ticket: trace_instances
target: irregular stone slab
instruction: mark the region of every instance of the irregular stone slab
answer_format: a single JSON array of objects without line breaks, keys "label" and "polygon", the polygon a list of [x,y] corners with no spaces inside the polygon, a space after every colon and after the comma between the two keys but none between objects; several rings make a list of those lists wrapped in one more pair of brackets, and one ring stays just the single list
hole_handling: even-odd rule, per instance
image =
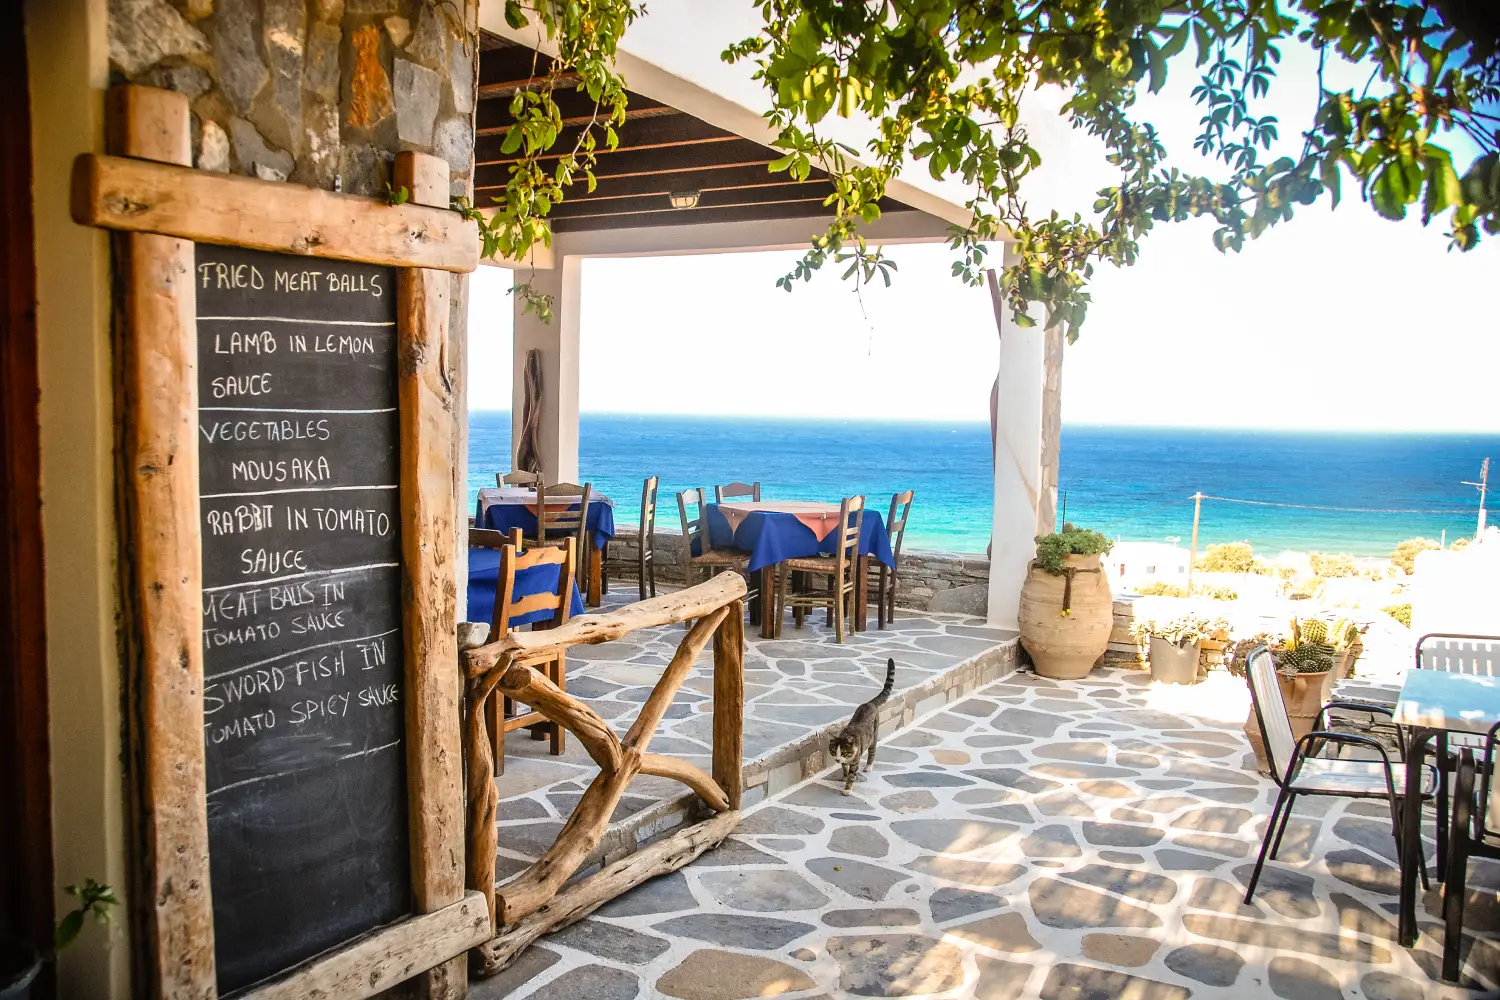
[{"label": "irregular stone slab", "polygon": [[1257,789],[1250,787],[1224,787],[1200,786],[1194,789],[1194,793],[1206,799],[1227,804],[1245,804],[1255,801],[1259,794]]},{"label": "irregular stone slab", "polygon": [[903,747],[928,747],[943,743],[943,738],[934,733],[919,729],[913,729],[902,733],[889,741],[889,745]]},{"label": "irregular stone slab", "polygon": [[794,838],[783,838],[763,837],[758,840],[759,846],[785,853],[789,853],[801,850],[805,845],[805,841]]},{"label": "irregular stone slab", "polygon": [[918,754],[909,750],[899,749],[888,746],[878,746],[876,756],[877,764],[882,763],[904,764],[913,762],[918,759]]},{"label": "irregular stone slab", "polygon": [[1149,910],[1117,899],[1104,893],[1074,885],[1048,877],[1038,877],[1030,885],[1028,894],[1033,912],[1039,921],[1048,926],[1063,929],[1123,927],[1155,928],[1162,926],[1161,918]]},{"label": "irregular stone slab", "polygon": [[519,991],[528,986],[532,980],[557,963],[562,958],[559,954],[539,945],[535,945],[522,951],[513,964],[494,976],[474,983],[469,989],[469,996],[477,1000],[500,1000],[520,995]]},{"label": "irregular stone slab", "polygon": [[946,933],[980,944],[993,950],[1014,953],[1025,953],[1037,950],[1043,947],[1030,933],[1024,916],[1017,912],[1006,912],[947,929]]},{"label": "irregular stone slab", "polygon": [[1161,796],[1140,800],[1130,803],[1131,808],[1164,815],[1175,813],[1184,809],[1197,806],[1199,801],[1191,797],[1178,795],[1179,796]]},{"label": "irregular stone slab", "polygon": [[1035,756],[1055,760],[1078,762],[1107,763],[1109,759],[1109,748],[1105,744],[1093,742],[1063,742],[1046,744],[1034,748],[1032,752]]},{"label": "irregular stone slab", "polygon": [[1041,763],[1033,766],[1032,771],[1051,777],[1077,781],[1088,779],[1115,778],[1130,778],[1138,776],[1138,772],[1127,768],[1107,765],[1083,763]]},{"label": "irregular stone slab", "polygon": [[1168,902],[1177,894],[1177,884],[1170,878],[1149,872],[1096,864],[1091,864],[1063,876],[1067,879],[1100,888],[1144,902],[1156,904]]},{"label": "irregular stone slab", "polygon": [[[1287,865],[1303,865],[1309,863],[1315,857],[1315,847],[1317,838],[1321,830],[1321,823],[1315,819],[1293,816],[1287,823],[1278,855],[1276,860]],[[1316,852],[1319,857],[1321,852]]]},{"label": "irregular stone slab", "polygon": [[654,959],[670,947],[668,940],[620,927],[600,920],[586,919],[553,934],[550,939],[554,943],[581,950],[600,957],[631,965],[642,965]]},{"label": "irregular stone slab", "polygon": [[969,764],[973,757],[967,752],[949,749],[936,749],[931,751],[931,755],[937,763],[950,766],[960,766]]},{"label": "irregular stone slab", "polygon": [[1107,1000],[1111,998],[1129,997],[1133,1000],[1188,1000],[1192,993],[1185,988],[1119,972],[1072,964],[1059,964],[1052,968],[1039,994],[1040,1000]]},{"label": "irregular stone slab", "polygon": [[974,814],[1000,820],[1009,823],[1030,824],[1035,822],[1035,818],[1026,806],[1018,804],[1009,804],[973,810]]},{"label": "irregular stone slab", "polygon": [[1215,987],[1233,986],[1245,962],[1237,952],[1219,946],[1195,943],[1175,949],[1164,958],[1163,963],[1167,968],[1181,976]]},{"label": "irregular stone slab", "polygon": [[[856,785],[854,792],[849,795],[843,793],[842,776],[840,773],[837,777],[837,786],[824,781],[810,783],[785,796],[780,797],[780,801],[793,805],[798,805],[818,809],[839,809],[860,808],[866,804],[859,794],[860,786]],[[859,779],[862,783],[866,777],[862,774]]]},{"label": "irregular stone slab", "polygon": [[1006,884],[1025,874],[1026,869],[1020,865],[965,860],[945,857],[921,856],[904,866],[910,869],[948,880],[983,887],[992,887]]},{"label": "irregular stone slab", "polygon": [[607,903],[596,912],[602,917],[624,917],[696,909],[700,905],[689,888],[682,872],[677,871],[650,880]]},{"label": "irregular stone slab", "polygon": [[1175,715],[1148,709],[1125,709],[1112,714],[1111,718],[1127,723],[1148,731],[1156,731],[1170,729],[1192,729],[1192,723]]},{"label": "irregular stone slab", "polygon": [[1147,964],[1160,946],[1158,942],[1152,939],[1112,933],[1091,933],[1083,936],[1081,943],[1084,956],[1092,960],[1116,966],[1137,967]]},{"label": "irregular stone slab", "polygon": [[1166,871],[1205,871],[1212,870],[1224,863],[1223,859],[1195,853],[1164,848],[1156,851],[1155,856],[1159,867]]},{"label": "irregular stone slab", "polygon": [[782,863],[782,859],[763,852],[736,838],[728,838],[717,847],[701,856],[693,863],[698,867],[732,867],[744,865],[769,865]]},{"label": "irregular stone slab", "polygon": [[1070,791],[1062,791],[1038,797],[1035,802],[1037,808],[1043,815],[1093,818],[1096,814],[1092,807]]},{"label": "irregular stone slab", "polygon": [[1026,794],[1016,789],[979,787],[960,791],[953,794],[953,801],[957,803],[967,805],[1003,802],[1020,802],[1030,797]]},{"label": "irregular stone slab", "polygon": [[916,934],[885,934],[876,936],[834,937],[827,942],[828,955],[839,965],[839,989],[860,996],[891,997],[945,992],[961,985],[963,980],[962,953],[957,945]]},{"label": "irregular stone slab", "polygon": [[558,833],[563,827],[563,820],[532,823],[508,824],[500,826],[497,831],[498,845],[507,849],[533,857],[538,857],[554,843]]},{"label": "irregular stone slab", "polygon": [[1324,860],[1329,871],[1335,878],[1369,892],[1394,896],[1399,890],[1399,870],[1360,850],[1341,849],[1328,852]]},{"label": "irregular stone slab", "polygon": [[1133,797],[1137,794],[1136,790],[1129,786],[1115,780],[1093,780],[1080,782],[1078,789],[1087,794],[1101,797],[1121,799]]},{"label": "irregular stone slab", "polygon": [[1334,825],[1333,832],[1342,839],[1361,847],[1392,863],[1400,864],[1389,819],[1384,823],[1374,820],[1346,816],[1339,819]]},{"label": "irregular stone slab", "polygon": [[1211,834],[1183,834],[1173,837],[1172,844],[1232,857],[1246,857],[1250,852],[1253,845],[1249,842]]},{"label": "irregular stone slab", "polygon": [[1189,931],[1198,936],[1277,951],[1295,952],[1325,958],[1372,964],[1382,964],[1391,961],[1391,953],[1383,946],[1352,938],[1258,921],[1251,921],[1225,916],[1190,913],[1182,915],[1182,924]]},{"label": "irregular stone slab", "polygon": [[539,802],[533,799],[524,797],[502,799],[498,804],[497,811],[497,818],[502,821],[533,819],[549,816],[547,809]]},{"label": "irregular stone slab", "polygon": [[820,907],[828,902],[828,897],[795,872],[780,870],[742,872],[734,870],[702,872],[699,877],[700,884],[724,905],[734,909],[756,912],[773,912],[802,910]]},{"label": "irregular stone slab", "polygon": [[1096,853],[1100,860],[1116,864],[1138,865],[1144,863],[1145,859],[1142,855],[1133,853],[1108,850],[1101,850]]},{"label": "irregular stone slab", "polygon": [[934,922],[940,923],[1002,906],[1006,902],[997,895],[950,887],[942,887],[933,891],[929,898],[929,908]]},{"label": "irregular stone slab", "polygon": [[1065,716],[1013,707],[1001,711],[992,722],[993,728],[1005,732],[1032,737],[1051,737],[1060,726],[1067,724],[1070,720]]},{"label": "irregular stone slab", "polygon": [[687,937],[729,947],[759,950],[777,950],[817,928],[812,924],[767,917],[758,917],[735,914],[695,913],[670,919],[653,925],[653,929],[673,937]]},{"label": "irregular stone slab", "polygon": [[974,723],[973,719],[966,718],[947,712],[928,717],[924,722],[924,726],[930,729],[951,733],[957,733],[965,731]]},{"label": "irregular stone slab", "polygon": [[1339,981],[1318,965],[1301,959],[1285,956],[1278,956],[1271,959],[1268,969],[1269,984],[1273,992],[1284,1000],[1344,1000]]},{"label": "irregular stone slab", "polygon": [[982,764],[998,766],[1004,765],[1025,764],[1031,760],[1022,751],[1014,749],[984,751],[980,757]]},{"label": "irregular stone slab", "polygon": [[974,1000],[1018,1000],[1022,995],[1033,967],[1027,964],[1002,960],[976,954],[975,958],[979,974],[973,993]]},{"label": "irregular stone slab", "polygon": [[1082,856],[1082,851],[1068,826],[1058,824],[1038,827],[1021,841],[1021,851],[1029,857],[1065,858]]},{"label": "irregular stone slab", "polygon": [[1124,822],[1140,824],[1149,826],[1157,822],[1157,817],[1152,814],[1143,812],[1126,807],[1115,808],[1111,813],[1111,818]]},{"label": "irregular stone slab", "polygon": [[960,787],[972,785],[973,781],[960,775],[937,771],[918,771],[884,775],[884,781],[889,785],[900,788]]},{"label": "irregular stone slab", "polygon": [[1161,828],[1105,822],[1084,822],[1082,826],[1085,839],[1096,846],[1123,847],[1148,847],[1160,841],[1165,834]]},{"label": "irregular stone slab", "polygon": [[1198,878],[1188,899],[1188,906],[1237,916],[1261,918],[1265,916],[1265,912],[1257,902],[1245,906],[1243,889],[1223,880],[1212,878]]},{"label": "irregular stone slab", "polygon": [[891,831],[904,840],[926,849],[951,854],[962,854],[1002,842],[1017,832],[1019,828],[1011,824],[959,819],[913,819],[894,821],[889,824]]},{"label": "irregular stone slab", "polygon": [[[1339,914],[1339,926],[1346,930],[1395,942],[1398,938],[1397,928],[1395,924],[1348,894],[1333,892],[1330,897]],[[1466,921],[1470,915],[1466,907],[1465,914]],[[1478,926],[1494,926],[1489,923]]]},{"label": "irregular stone slab", "polygon": [[962,715],[978,718],[987,717],[994,712],[997,707],[996,703],[980,698],[970,698],[953,707],[952,711]]},{"label": "irregular stone slab", "polygon": [[865,822],[878,822],[881,818],[879,815],[843,812],[835,812],[830,814],[831,818],[841,820]]},{"label": "irregular stone slab", "polygon": [[1016,735],[998,734],[980,734],[967,737],[964,741],[966,745],[978,748],[1009,747],[1014,747],[1033,742],[1030,738]]},{"label": "irregular stone slab", "polygon": [[1179,779],[1155,778],[1139,778],[1136,783],[1145,788],[1156,790],[1169,790],[1185,788],[1192,784],[1191,781]]},{"label": "irregular stone slab", "polygon": [[1367,1000],[1425,1000],[1426,990],[1422,985],[1414,981],[1387,972],[1379,971],[1365,975],[1360,983],[1360,989]]},{"label": "irregular stone slab", "polygon": [[910,877],[882,867],[847,858],[822,857],[807,861],[806,868],[824,880],[838,887],[853,896],[875,902],[883,900],[892,887]]},{"label": "irregular stone slab", "polygon": [[1076,722],[1078,717],[1086,716],[1088,713],[1086,705],[1082,702],[1063,700],[1060,696],[1065,689],[1060,689],[1055,692],[1047,691],[1048,697],[1034,698],[1030,704],[1040,711],[1071,714]]},{"label": "irregular stone slab", "polygon": [[657,992],[683,1000],[739,1000],[813,988],[816,984],[806,973],[782,962],[759,956],[749,956],[713,949],[700,949],[665,974],[654,984]]},{"label": "irregular stone slab", "polygon": [[885,796],[879,802],[880,806],[889,810],[902,813],[911,813],[925,811],[937,806],[937,799],[932,793],[924,790],[912,790]]},{"label": "irregular stone slab", "polygon": [[842,928],[916,926],[920,924],[920,916],[916,911],[906,908],[870,908],[828,911],[822,915],[822,922],[828,926]]},{"label": "irregular stone slab", "polygon": [[[1321,912],[1321,905],[1314,896],[1315,881],[1309,876],[1285,868],[1273,863],[1269,863],[1263,867],[1256,891],[1255,899],[1261,901],[1278,913],[1296,919],[1317,917]],[[1233,868],[1233,873],[1242,885],[1248,886],[1254,867],[1251,863]]]},{"label": "irregular stone slab", "polygon": [[1195,741],[1167,741],[1165,746],[1187,756],[1205,758],[1220,758],[1229,756],[1237,752],[1243,752],[1243,747],[1235,747],[1214,743]]},{"label": "irregular stone slab", "polygon": [[1228,768],[1187,761],[1173,761],[1166,772],[1166,778],[1185,778],[1193,781],[1220,784],[1253,785],[1257,782],[1254,777]]},{"label": "irregular stone slab", "polygon": [[776,806],[767,806],[743,818],[736,829],[738,833],[745,834],[767,833],[772,834],[816,834],[824,828],[824,821],[816,817]]},{"label": "irregular stone slab", "polygon": [[1122,766],[1144,770],[1149,770],[1159,767],[1161,762],[1159,757],[1151,754],[1135,752],[1119,752],[1116,756],[1116,762]]},{"label": "irregular stone slab", "polygon": [[1251,811],[1244,809],[1214,806],[1195,809],[1185,813],[1170,823],[1173,828],[1208,833],[1233,834],[1238,833],[1252,818]]},{"label": "irregular stone slab", "polygon": [[529,994],[526,1000],[630,1000],[638,995],[641,984],[635,974],[605,966],[590,964],[567,971],[543,987]]},{"label": "irregular stone slab", "polygon": [[885,856],[889,850],[889,845],[885,837],[873,828],[860,826],[843,826],[834,831],[829,840],[829,849],[846,854],[854,854],[876,858]]}]

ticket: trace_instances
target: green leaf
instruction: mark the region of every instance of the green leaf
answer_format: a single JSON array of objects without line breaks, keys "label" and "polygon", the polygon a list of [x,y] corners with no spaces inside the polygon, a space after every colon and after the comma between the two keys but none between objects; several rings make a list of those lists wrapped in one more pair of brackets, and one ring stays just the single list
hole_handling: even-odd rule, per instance
[{"label": "green leaf", "polygon": [[69,913],[57,924],[54,943],[54,951],[59,952],[71,945],[77,938],[83,926],[85,911],[81,908]]}]

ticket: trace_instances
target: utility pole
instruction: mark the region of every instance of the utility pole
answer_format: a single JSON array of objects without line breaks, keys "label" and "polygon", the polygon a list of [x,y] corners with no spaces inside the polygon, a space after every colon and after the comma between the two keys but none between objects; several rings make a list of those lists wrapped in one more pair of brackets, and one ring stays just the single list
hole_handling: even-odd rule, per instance
[{"label": "utility pole", "polygon": [[1482,462],[1480,478],[1478,482],[1465,481],[1461,484],[1475,486],[1479,492],[1479,506],[1477,523],[1476,540],[1483,534],[1486,526],[1486,510],[1485,506],[1487,489],[1487,478],[1490,459],[1486,457]]},{"label": "utility pole", "polygon": [[1187,586],[1190,597],[1192,593],[1192,582],[1198,542],[1202,495],[1200,491],[1194,493],[1195,507],[1191,543]]}]

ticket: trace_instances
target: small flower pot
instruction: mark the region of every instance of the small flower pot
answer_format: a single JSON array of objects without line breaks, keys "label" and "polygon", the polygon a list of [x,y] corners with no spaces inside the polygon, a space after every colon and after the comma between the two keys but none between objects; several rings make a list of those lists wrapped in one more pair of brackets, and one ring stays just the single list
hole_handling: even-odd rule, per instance
[{"label": "small flower pot", "polygon": [[1149,660],[1152,679],[1161,683],[1192,684],[1197,682],[1200,648],[1197,643],[1180,648],[1168,640],[1152,635],[1149,647]]}]

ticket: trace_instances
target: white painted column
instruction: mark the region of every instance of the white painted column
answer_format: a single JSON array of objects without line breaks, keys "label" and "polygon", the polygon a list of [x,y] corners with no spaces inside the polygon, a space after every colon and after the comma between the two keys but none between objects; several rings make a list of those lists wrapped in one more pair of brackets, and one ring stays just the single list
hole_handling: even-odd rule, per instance
[{"label": "white painted column", "polygon": [[[1034,558],[1043,475],[1042,420],[1046,336],[1041,323],[1027,329],[1013,322],[1008,308],[996,298],[996,319],[1000,334],[998,393],[991,561],[988,620],[992,626],[1017,629],[1020,592],[1030,560]],[[1007,266],[1014,262],[1013,250],[1007,245],[1004,259]]]},{"label": "white painted column", "polygon": [[516,270],[517,283],[529,280],[536,290],[554,297],[552,322],[543,324],[534,313],[523,314],[521,299],[516,299],[514,306],[512,469],[520,438],[525,391],[525,369],[527,353],[534,348],[541,351],[542,387],[542,416],[539,436],[544,478],[547,483],[578,481],[579,351],[582,259],[578,257],[563,257],[554,269]]}]

